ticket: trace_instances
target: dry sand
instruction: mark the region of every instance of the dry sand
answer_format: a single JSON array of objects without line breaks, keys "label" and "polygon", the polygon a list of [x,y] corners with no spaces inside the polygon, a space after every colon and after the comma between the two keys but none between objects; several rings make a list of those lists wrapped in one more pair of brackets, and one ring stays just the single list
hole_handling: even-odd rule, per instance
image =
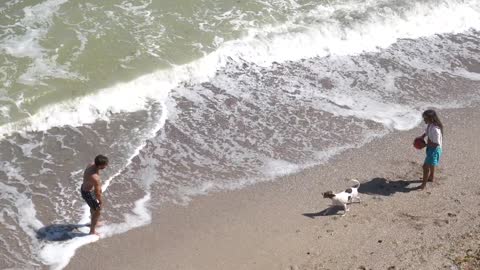
[{"label": "dry sand", "polygon": [[[421,134],[423,126],[407,132],[398,132],[376,140],[358,149],[349,150],[337,156],[326,164],[267,183],[263,183],[240,190],[223,192],[197,197],[186,207],[167,205],[154,213],[152,224],[124,234],[101,240],[80,249],[66,269],[193,269],[198,270],[293,269],[458,269],[452,264],[455,257],[466,254],[468,248],[479,248],[478,232],[480,228],[479,207],[480,184],[478,177],[480,170],[480,108],[439,111],[445,126],[444,152],[435,183],[429,183],[425,191],[416,191],[425,152],[415,150],[411,145],[414,137]],[[327,190],[339,191],[350,185],[349,178],[357,178],[362,182],[361,191],[362,203],[353,205],[346,216],[332,215],[324,216],[321,212],[329,206],[329,200],[322,198],[321,193]]]}]

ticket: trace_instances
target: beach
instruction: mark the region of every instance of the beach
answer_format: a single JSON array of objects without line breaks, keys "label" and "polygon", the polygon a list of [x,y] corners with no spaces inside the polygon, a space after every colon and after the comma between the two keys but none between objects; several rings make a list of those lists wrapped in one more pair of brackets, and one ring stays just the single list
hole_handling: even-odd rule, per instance
[{"label": "beach", "polygon": [[[286,269],[437,269],[452,263],[469,263],[476,255],[476,171],[478,121],[480,102],[480,2],[476,0],[366,0],[218,1],[116,0],[94,1],[42,0],[38,1],[6,0],[0,6],[0,75],[0,269]],[[423,132],[422,111],[436,109],[445,123],[445,146],[437,181],[421,192],[417,190],[425,152],[413,149],[412,140]],[[79,193],[84,171],[99,153],[109,158],[108,167],[100,172],[104,202],[98,236],[89,235],[90,209]],[[362,202],[353,204],[347,215],[323,215],[330,202],[321,195],[326,191],[340,192],[353,184],[349,179],[359,179]]]},{"label": "beach", "polygon": [[[444,153],[434,183],[429,183],[424,191],[417,190],[425,151],[412,148],[413,138],[421,134],[423,125],[409,131],[394,133],[373,141],[360,148],[348,150],[323,165],[281,178],[274,182],[263,183],[239,190],[215,193],[196,197],[186,206],[166,205],[155,213],[151,224],[108,239],[104,239],[80,249],[66,269],[293,269],[461,269],[453,267],[455,258],[478,248],[479,214],[478,158],[480,149],[477,137],[480,131],[480,111],[478,105],[471,108],[438,111],[445,126]],[[322,198],[321,193],[327,190],[339,191],[351,185],[347,180],[353,178],[360,180],[361,203],[351,205],[351,210],[343,217],[337,214],[322,216],[321,212],[328,207],[330,201]]]}]

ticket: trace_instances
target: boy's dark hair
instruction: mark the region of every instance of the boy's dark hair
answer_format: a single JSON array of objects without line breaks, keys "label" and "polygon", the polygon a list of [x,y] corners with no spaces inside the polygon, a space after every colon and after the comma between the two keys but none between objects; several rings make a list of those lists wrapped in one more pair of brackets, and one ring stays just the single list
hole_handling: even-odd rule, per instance
[{"label": "boy's dark hair", "polygon": [[439,127],[443,136],[443,125],[440,120],[437,114],[434,110],[430,109],[425,111],[424,111],[422,115],[424,117],[428,117],[433,123],[434,124]]},{"label": "boy's dark hair", "polygon": [[96,166],[99,166],[108,165],[109,160],[108,159],[106,156],[102,155],[97,155],[95,158],[94,162]]}]

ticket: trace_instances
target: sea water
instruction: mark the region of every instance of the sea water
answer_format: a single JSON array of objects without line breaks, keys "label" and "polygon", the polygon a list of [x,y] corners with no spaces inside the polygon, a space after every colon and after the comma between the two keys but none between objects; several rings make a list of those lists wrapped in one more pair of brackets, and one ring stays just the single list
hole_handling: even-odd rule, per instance
[{"label": "sea water", "polygon": [[410,129],[420,124],[423,109],[466,107],[480,100],[480,2],[473,0],[342,0],[281,0],[221,1],[189,0],[133,1],[5,0],[0,6],[0,269],[63,269],[78,248],[98,240],[97,236],[86,236],[89,212],[79,193],[84,168],[100,152],[110,158],[110,167],[101,173],[107,211],[102,214],[107,223],[98,229],[103,237],[110,237],[150,223],[156,208],[165,203],[186,204],[196,195],[239,188],[293,173],[326,162],[334,155],[395,131]]}]

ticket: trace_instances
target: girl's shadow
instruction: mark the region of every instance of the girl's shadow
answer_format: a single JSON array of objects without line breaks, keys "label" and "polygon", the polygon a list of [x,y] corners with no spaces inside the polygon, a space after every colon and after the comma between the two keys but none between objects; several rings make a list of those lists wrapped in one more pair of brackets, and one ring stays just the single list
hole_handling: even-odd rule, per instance
[{"label": "girl's shadow", "polygon": [[83,227],[87,227],[91,224],[52,224],[39,229],[36,232],[37,239],[49,241],[64,241],[79,237],[90,235],[87,233],[83,233],[77,229]]},{"label": "girl's shadow", "polygon": [[419,184],[423,181],[419,180],[409,180],[411,181],[403,180],[388,180],[384,178],[374,178],[369,181],[361,184],[358,190],[359,193],[374,195],[389,196],[395,193],[400,192],[404,193],[420,189],[419,188],[421,185],[411,186],[411,184]]}]

